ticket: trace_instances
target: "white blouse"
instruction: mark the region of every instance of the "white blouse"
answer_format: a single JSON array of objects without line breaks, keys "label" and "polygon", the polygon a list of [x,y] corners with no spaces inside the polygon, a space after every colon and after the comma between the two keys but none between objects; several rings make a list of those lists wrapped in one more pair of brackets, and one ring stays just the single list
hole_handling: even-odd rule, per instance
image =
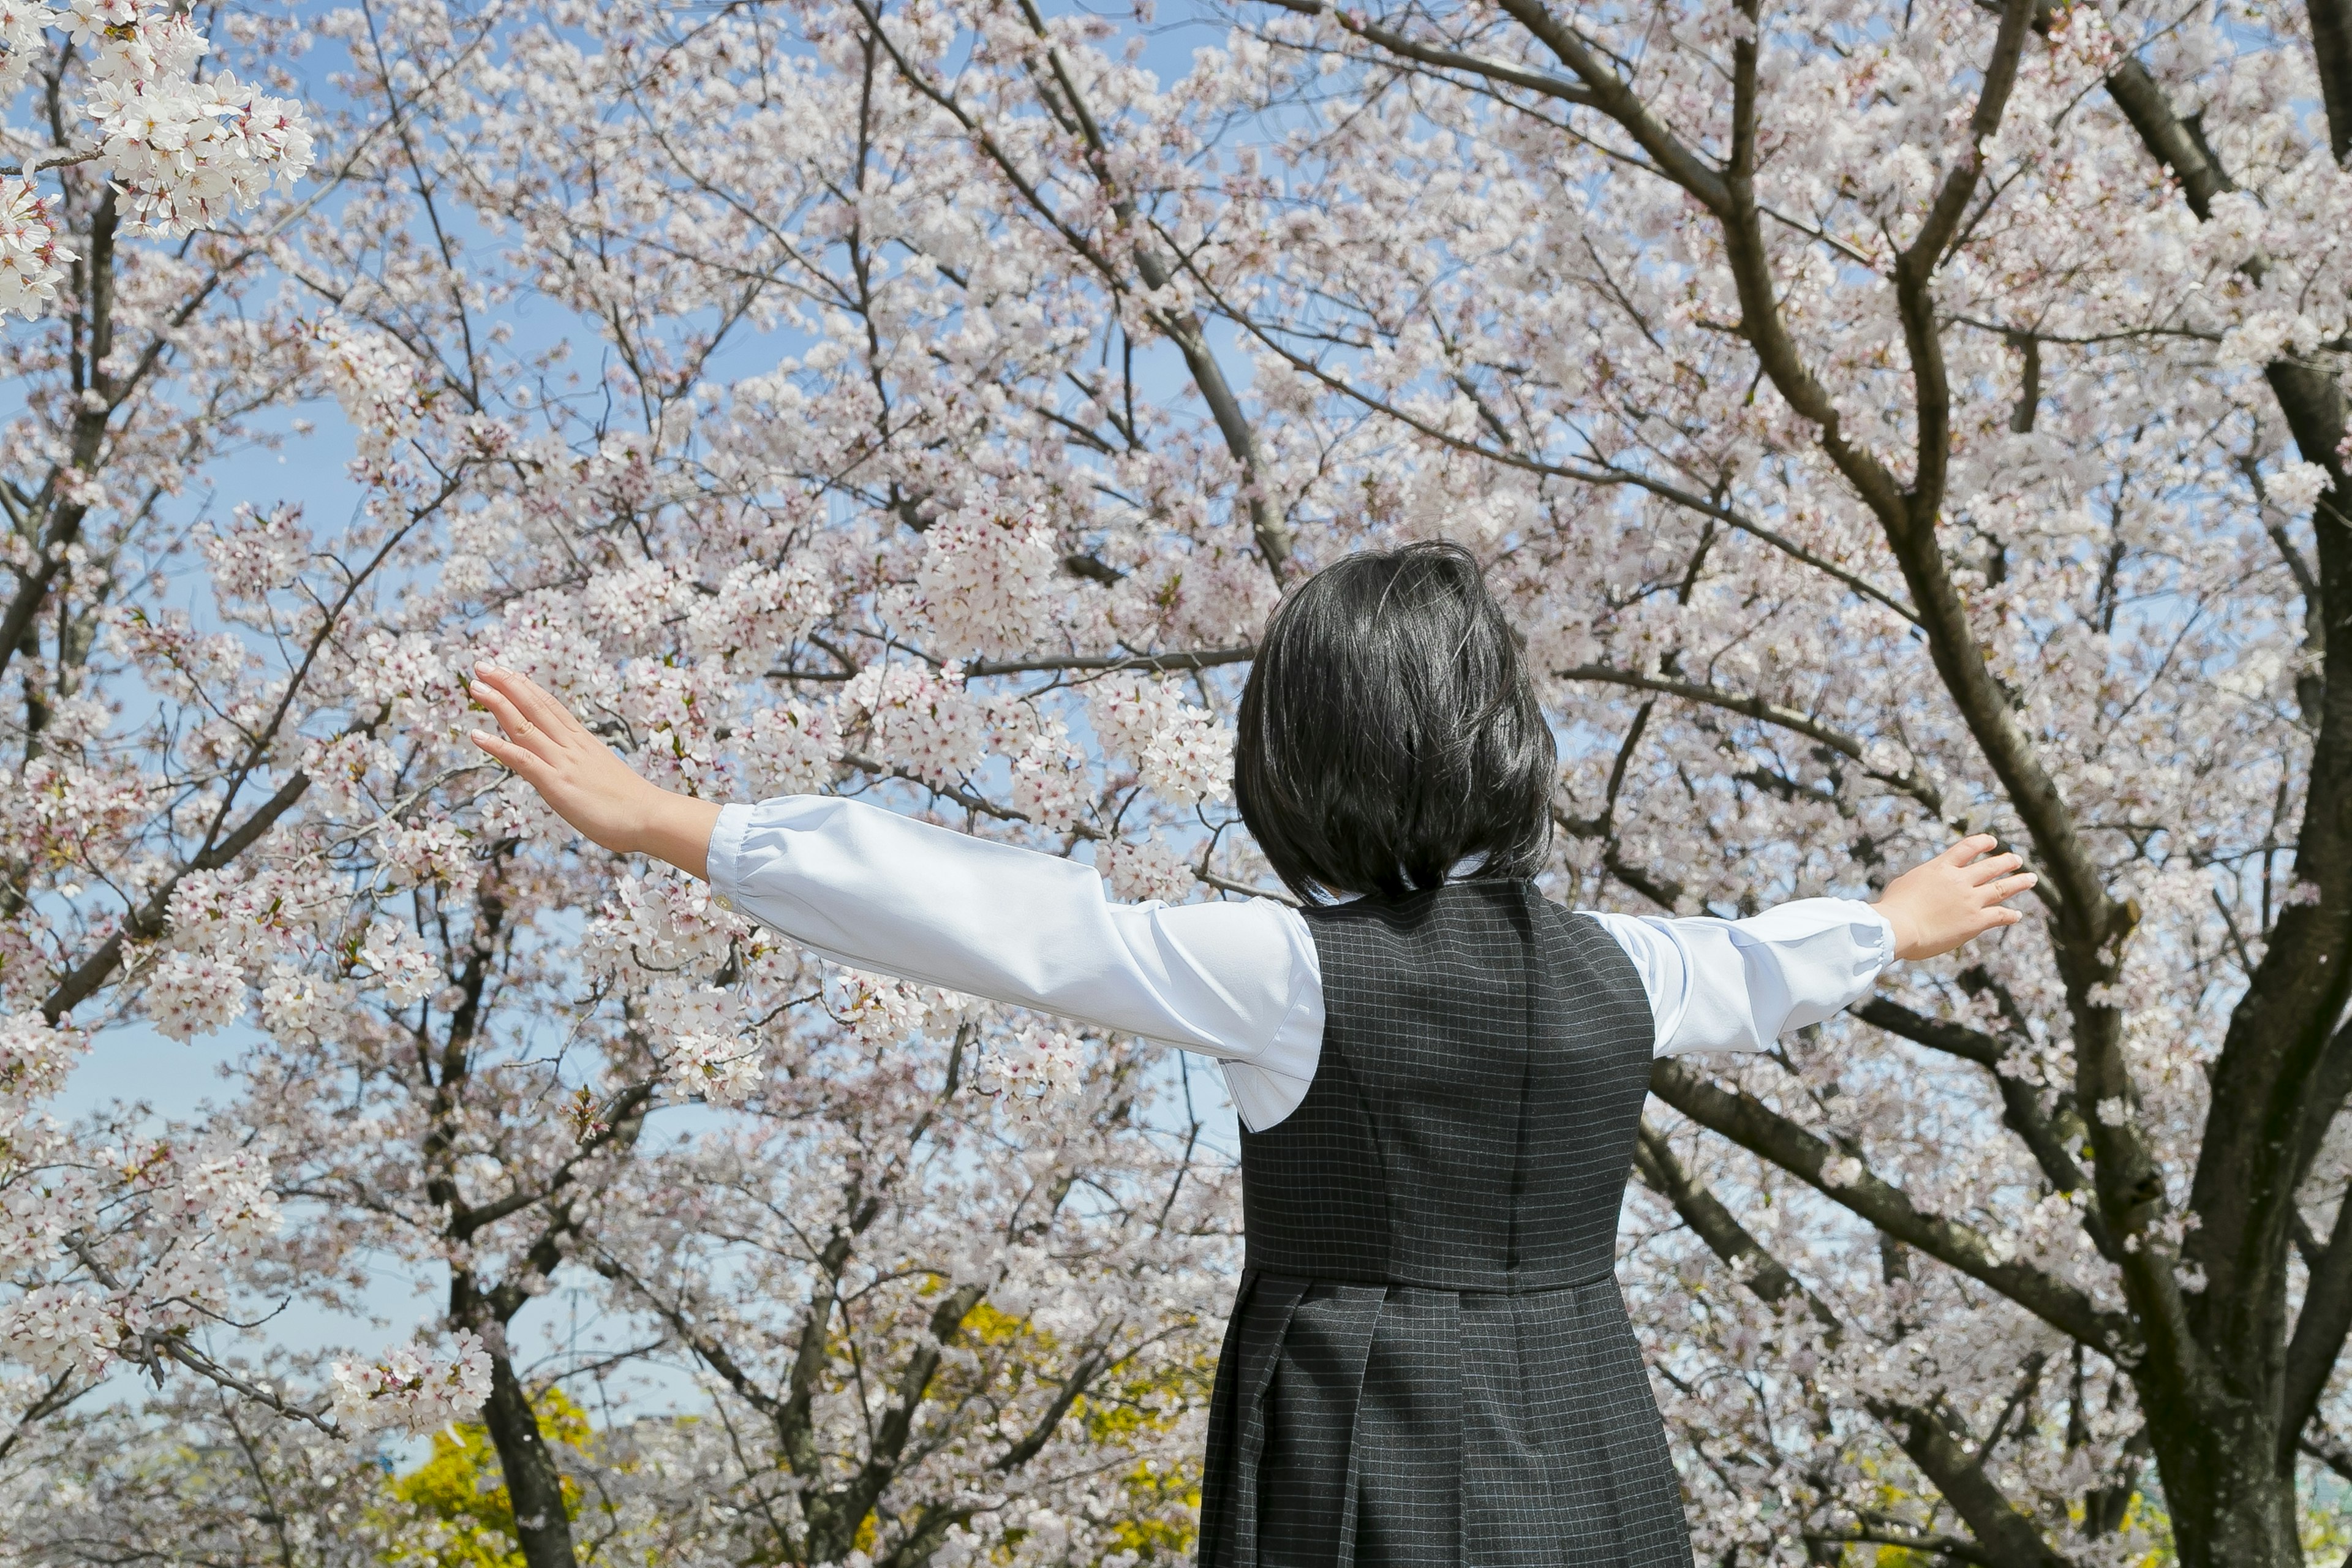
[{"label": "white blouse", "polygon": [[[1302,1100],[1316,1070],[1324,1017],[1318,954],[1305,918],[1271,898],[1181,905],[1112,903],[1092,867],[974,837],[844,797],[790,796],[722,808],[709,847],[709,879],[719,905],[757,919],[819,955],[852,967],[1056,1015],[1218,1058],[1241,1119],[1255,1131],[1278,1124]],[[1853,900],[1810,898],[1740,921],[1591,913],[1631,957],[1653,1008],[1657,1055],[1767,1049],[1783,1031],[1825,1019],[1865,994],[1894,953],[1893,930],[1872,906]]]}]

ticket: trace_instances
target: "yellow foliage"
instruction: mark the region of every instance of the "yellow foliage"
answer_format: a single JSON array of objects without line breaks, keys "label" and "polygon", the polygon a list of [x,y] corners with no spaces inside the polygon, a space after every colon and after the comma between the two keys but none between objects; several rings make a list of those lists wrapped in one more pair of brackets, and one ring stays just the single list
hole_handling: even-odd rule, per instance
[{"label": "yellow foliage", "polygon": [[[1137,1552],[1146,1563],[1181,1563],[1192,1558],[1196,1542],[1202,1474],[1200,1460],[1190,1456],[1172,1467],[1140,1460],[1122,1477],[1122,1489],[1131,1501],[1132,1513],[1115,1527],[1113,1538],[1118,1551]],[[1172,1428],[1185,1402],[1205,1400],[1213,1379],[1215,1358],[1207,1355],[1192,1364],[1176,1363],[1158,1370],[1150,1376],[1129,1379],[1076,1404],[1072,1415],[1084,1423],[1090,1437],[1100,1444],[1129,1442]]]},{"label": "yellow foliage", "polygon": [[[1098,1383],[1092,1394],[1076,1400],[1064,1420],[1080,1424],[1089,1440],[1108,1447],[1133,1447],[1175,1426],[1186,1403],[1206,1400],[1216,1365],[1213,1353],[1196,1363],[1160,1367],[1148,1374]],[[1201,1479],[1199,1460],[1191,1458],[1169,1467],[1139,1458],[1123,1474],[1119,1484],[1130,1505],[1113,1531],[1114,1551],[1136,1552],[1146,1563],[1179,1564],[1189,1561],[1194,1549]],[[1055,1335],[1038,1330],[1030,1320],[1004,1312],[983,1299],[963,1320],[961,1335],[970,1343],[1013,1352],[1013,1360],[999,1372],[1019,1384],[1052,1364],[1060,1347]],[[861,1528],[858,1545],[866,1546],[875,1522],[869,1518]],[[1007,1545],[1017,1544],[1020,1531],[1013,1531]]]},{"label": "yellow foliage", "polygon": [[[386,1563],[420,1568],[525,1568],[510,1500],[495,1448],[484,1426],[466,1422],[435,1433],[431,1455],[415,1470],[392,1479],[391,1497],[405,1506],[395,1539],[407,1542],[386,1551]],[[585,1449],[593,1435],[587,1414],[558,1388],[549,1387],[532,1402],[543,1439],[577,1452]],[[562,1483],[567,1517],[578,1517],[579,1491],[568,1477]],[[379,1523],[392,1523],[387,1510],[379,1511]]]}]

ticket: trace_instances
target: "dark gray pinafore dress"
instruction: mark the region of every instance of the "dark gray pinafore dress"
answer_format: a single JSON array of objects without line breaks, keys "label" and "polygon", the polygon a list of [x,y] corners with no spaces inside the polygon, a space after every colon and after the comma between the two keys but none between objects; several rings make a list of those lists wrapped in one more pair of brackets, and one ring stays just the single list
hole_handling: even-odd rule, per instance
[{"label": "dark gray pinafore dress", "polygon": [[1247,1261],[1216,1374],[1203,1490],[1201,1568],[1690,1568],[1687,1531],[1658,1412],[1613,1276],[1614,1237],[1653,1055],[1653,1016],[1632,961],[1598,923],[1543,900],[1530,883],[1463,882],[1397,900],[1370,900],[1307,912],[1319,957],[1327,1019],[1317,1075],[1298,1109],[1269,1131],[1243,1136]]}]

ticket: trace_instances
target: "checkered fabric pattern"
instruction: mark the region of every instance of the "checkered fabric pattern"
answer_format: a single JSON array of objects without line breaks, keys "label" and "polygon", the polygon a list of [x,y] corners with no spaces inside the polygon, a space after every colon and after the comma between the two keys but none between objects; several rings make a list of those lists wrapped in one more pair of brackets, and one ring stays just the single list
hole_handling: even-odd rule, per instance
[{"label": "checkered fabric pattern", "polygon": [[1543,900],[1529,883],[1467,882],[1395,900],[1369,900],[1308,913],[1320,960],[1327,1020],[1316,1080],[1290,1118],[1242,1140],[1248,1260],[1218,1371],[1203,1493],[1201,1568],[1690,1568],[1686,1527],[1659,1415],[1612,1274],[1615,1229],[1651,1063],[1654,1022],[1632,962],[1598,924]]}]

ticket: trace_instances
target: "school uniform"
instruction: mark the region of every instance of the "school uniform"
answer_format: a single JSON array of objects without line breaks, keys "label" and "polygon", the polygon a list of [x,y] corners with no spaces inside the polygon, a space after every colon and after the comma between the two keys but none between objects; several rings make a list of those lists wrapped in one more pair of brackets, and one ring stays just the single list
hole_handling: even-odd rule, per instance
[{"label": "school uniform", "polygon": [[1801,900],[1741,922],[1571,912],[1541,898],[1530,882],[1466,880],[1413,895],[1300,910],[1269,899],[1179,906],[1112,904],[1091,868],[955,833],[836,797],[789,797],[722,810],[708,857],[715,899],[847,965],[1053,1013],[1219,1058],[1241,1121],[1246,1257],[1213,1390],[1202,1500],[1201,1568],[1687,1568],[1688,1537],[1661,1421],[1612,1273],[1615,1230],[1654,1056],[1767,1048],[1783,1030],[1825,1018],[1865,993],[1893,952],[1893,931],[1866,903]]}]

